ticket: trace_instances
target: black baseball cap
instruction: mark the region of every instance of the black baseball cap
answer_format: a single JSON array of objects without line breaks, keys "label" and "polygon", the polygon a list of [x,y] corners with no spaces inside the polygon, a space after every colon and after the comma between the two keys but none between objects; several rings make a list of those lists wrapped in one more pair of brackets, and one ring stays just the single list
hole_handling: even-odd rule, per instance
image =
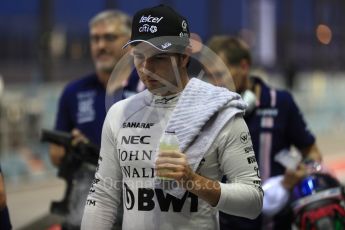
[{"label": "black baseball cap", "polygon": [[142,42],[148,43],[157,49],[161,51],[170,51],[178,49],[182,49],[186,48],[189,44],[189,38],[190,36],[189,27],[186,19],[170,7],[162,4],[157,6],[150,8],[143,9],[137,12],[133,17],[131,38],[123,47],[124,48],[131,44]]}]

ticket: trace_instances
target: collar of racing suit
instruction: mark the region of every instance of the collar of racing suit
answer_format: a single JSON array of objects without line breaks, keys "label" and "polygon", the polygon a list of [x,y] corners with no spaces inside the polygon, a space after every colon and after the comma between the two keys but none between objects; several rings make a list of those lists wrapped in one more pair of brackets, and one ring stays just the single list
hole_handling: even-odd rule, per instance
[{"label": "collar of racing suit", "polygon": [[166,96],[161,96],[150,93],[152,92],[147,91],[147,93],[145,97],[145,101],[147,105],[155,107],[167,107],[167,108],[171,107],[175,107],[180,97],[181,93],[180,91],[179,93]]}]

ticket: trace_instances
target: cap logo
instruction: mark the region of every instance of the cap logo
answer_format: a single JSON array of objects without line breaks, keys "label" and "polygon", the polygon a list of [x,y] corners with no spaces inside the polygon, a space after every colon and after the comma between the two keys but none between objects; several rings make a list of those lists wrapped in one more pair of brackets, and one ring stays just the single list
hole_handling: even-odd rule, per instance
[{"label": "cap logo", "polygon": [[139,28],[139,32],[148,32],[150,27],[148,24],[145,24]]},{"label": "cap logo", "polygon": [[166,49],[172,45],[170,42],[168,42],[164,43],[162,46],[161,44],[162,49]]},{"label": "cap logo", "polygon": [[143,24],[140,28],[139,26],[139,32],[142,33],[146,33],[150,32],[152,33],[156,33],[158,29],[157,26],[153,25],[144,24],[144,26]]},{"label": "cap logo", "polygon": [[153,17],[150,15],[147,16],[143,15],[140,20],[139,23],[145,23],[149,22],[154,23],[158,23],[165,17]]},{"label": "cap logo", "polygon": [[132,33],[131,38],[124,47],[135,42],[146,42],[150,43],[149,39],[153,38],[166,36],[170,37],[172,36],[180,38],[176,40],[167,38],[154,42],[153,46],[159,50],[165,50],[169,49],[173,46],[179,47],[177,48],[188,46],[189,42],[188,38],[190,37],[189,29],[189,25],[186,19],[173,10],[169,8],[163,8],[166,6],[162,5],[157,7],[162,8],[161,11],[156,10],[156,7],[144,9],[140,11],[134,15],[134,20],[132,26]]},{"label": "cap logo", "polygon": [[187,22],[184,20],[183,20],[181,25],[184,31],[188,30],[187,29]]},{"label": "cap logo", "polygon": [[157,26],[152,25],[150,28],[150,32],[153,33],[157,32]]},{"label": "cap logo", "polygon": [[189,33],[180,32],[179,36],[182,37],[189,37],[188,34]]}]

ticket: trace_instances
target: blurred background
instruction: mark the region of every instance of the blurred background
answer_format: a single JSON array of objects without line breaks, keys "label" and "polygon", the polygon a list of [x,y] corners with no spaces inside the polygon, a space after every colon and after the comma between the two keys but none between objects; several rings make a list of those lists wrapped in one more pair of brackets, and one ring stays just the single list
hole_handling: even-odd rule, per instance
[{"label": "blurred background", "polygon": [[345,81],[345,1],[339,0],[192,0],[185,1],[151,0],[140,1],[125,0],[0,0],[0,160],[5,179],[8,197],[8,204],[14,229],[21,229],[47,214],[51,200],[58,200],[63,196],[64,182],[56,177],[56,170],[50,163],[47,146],[39,142],[40,129],[53,127],[58,98],[64,85],[68,82],[92,71],[93,67],[89,52],[88,22],[91,17],[100,11],[109,8],[116,8],[131,14],[142,8],[164,3],[173,7],[188,19],[191,31],[198,34],[205,43],[214,34],[229,34],[242,37],[249,45],[253,53],[254,70],[278,88],[285,88],[291,91],[304,114],[310,128],[316,135],[326,163],[344,183],[345,179],[344,145],[345,141],[345,99],[343,101]]}]

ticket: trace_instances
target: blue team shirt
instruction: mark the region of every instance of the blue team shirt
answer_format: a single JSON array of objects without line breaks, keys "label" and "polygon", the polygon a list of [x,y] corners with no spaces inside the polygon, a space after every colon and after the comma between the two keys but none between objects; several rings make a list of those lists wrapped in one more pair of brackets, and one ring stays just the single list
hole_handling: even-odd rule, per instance
[{"label": "blue team shirt", "polygon": [[[98,79],[96,74],[94,73],[70,83],[65,87],[59,101],[58,110],[55,128],[57,130],[68,132],[75,128],[79,129],[91,142],[99,146],[101,141],[101,133],[103,124],[106,114],[106,104],[105,100],[106,90]],[[120,90],[115,93],[112,100],[114,103],[125,98],[128,94],[128,92],[135,92],[139,81],[139,78],[135,70],[129,79],[128,84],[123,90]]]},{"label": "blue team shirt", "polygon": [[269,165],[269,167],[261,167],[262,180],[272,176],[284,174],[285,168],[278,163],[274,161],[274,156],[282,150],[289,149],[293,145],[300,149],[302,149],[310,146],[315,142],[315,138],[308,129],[301,112],[297,106],[291,94],[284,90],[277,90],[269,87],[259,78],[253,77],[254,85],[259,84],[261,88],[261,92],[260,101],[256,108],[252,113],[245,116],[245,120],[248,126],[251,136],[254,149],[259,165]]},{"label": "blue team shirt", "polygon": [[[277,90],[269,87],[260,79],[256,77],[251,77],[254,85],[259,84],[261,88],[260,100],[254,111],[244,117],[250,132],[255,153],[260,169],[261,179],[264,180],[269,177],[284,174],[285,168],[278,163],[274,161],[274,156],[284,149],[290,149],[291,145],[301,149],[311,146],[315,141],[314,137],[307,127],[303,117],[292,96],[289,92],[282,90]],[[220,212],[221,225],[221,229],[254,230],[261,229],[261,216],[254,220],[247,219],[228,215]],[[274,217],[274,224],[272,229],[281,230],[291,230],[291,211],[288,209]]]}]

